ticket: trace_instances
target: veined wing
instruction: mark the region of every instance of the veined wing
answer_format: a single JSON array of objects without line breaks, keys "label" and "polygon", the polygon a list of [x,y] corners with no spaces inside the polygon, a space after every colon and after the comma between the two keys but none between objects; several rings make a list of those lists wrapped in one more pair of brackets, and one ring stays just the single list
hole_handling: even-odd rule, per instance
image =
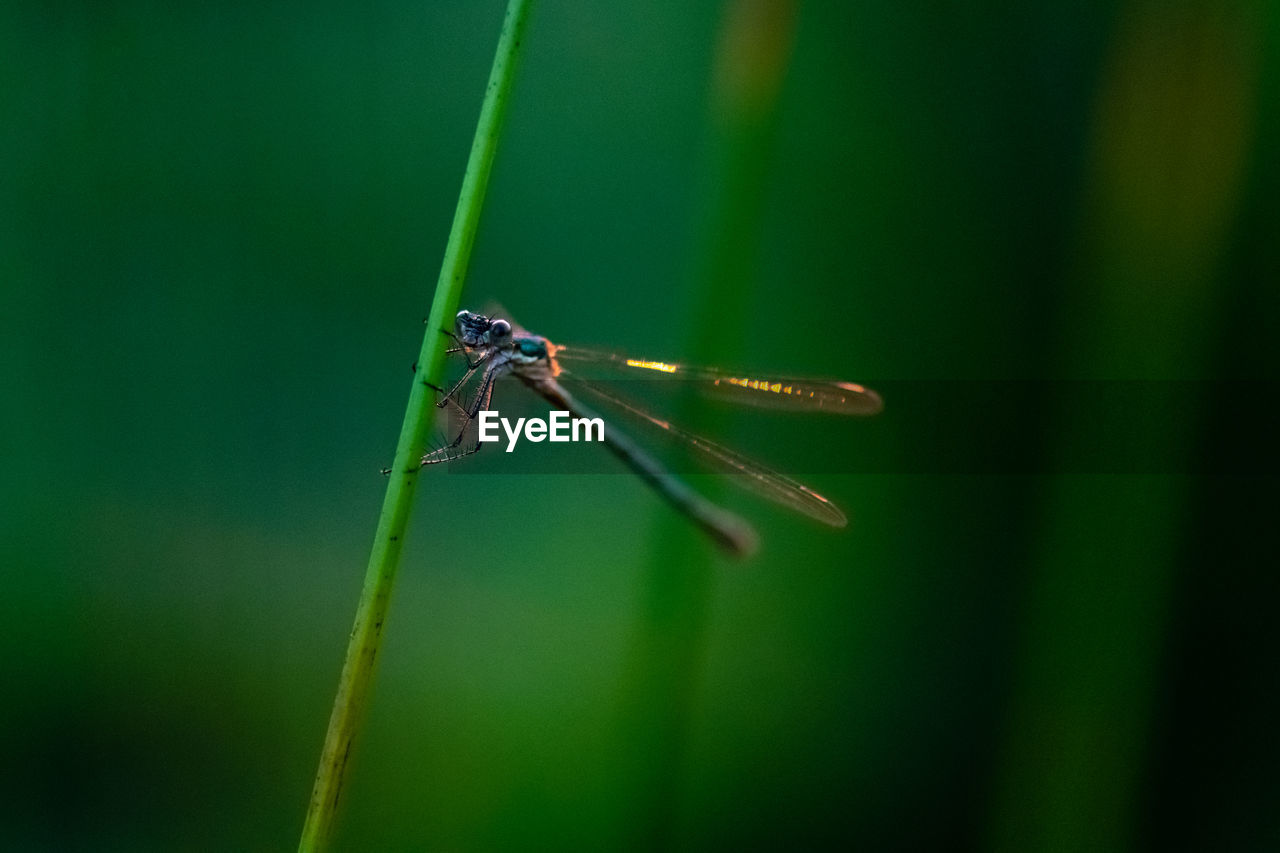
[{"label": "veined wing", "polygon": [[845,514],[828,499],[791,478],[752,461],[738,453],[650,414],[588,381],[575,377],[574,384],[603,399],[632,417],[675,437],[681,442],[709,458],[729,468],[734,480],[752,491],[779,504],[835,527],[843,527],[848,523]]},{"label": "veined wing", "polygon": [[588,374],[592,368],[602,368],[617,374],[645,378],[683,380],[695,383],[698,388],[733,403],[744,405],[801,412],[821,412],[846,415],[874,415],[882,410],[883,402],[876,392],[856,383],[837,381],[786,378],[688,365],[680,363],[635,358],[612,352],[566,345],[556,347],[556,359],[573,375]]}]

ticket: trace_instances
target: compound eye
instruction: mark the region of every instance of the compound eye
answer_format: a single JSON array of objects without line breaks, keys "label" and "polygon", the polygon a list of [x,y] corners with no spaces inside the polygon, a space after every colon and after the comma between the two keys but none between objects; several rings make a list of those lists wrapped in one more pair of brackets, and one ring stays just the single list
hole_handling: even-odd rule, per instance
[{"label": "compound eye", "polygon": [[461,310],[456,314],[455,321],[455,332],[461,336],[471,315],[469,311],[465,310]]},{"label": "compound eye", "polygon": [[505,340],[511,336],[512,330],[510,323],[502,319],[497,319],[492,321],[489,329],[489,333],[491,341]]}]

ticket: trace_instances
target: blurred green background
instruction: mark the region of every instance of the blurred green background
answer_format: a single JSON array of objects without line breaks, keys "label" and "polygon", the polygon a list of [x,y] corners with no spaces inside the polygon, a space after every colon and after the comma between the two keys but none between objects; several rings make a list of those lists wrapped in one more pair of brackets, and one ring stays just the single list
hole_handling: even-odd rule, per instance
[{"label": "blurred green background", "polygon": [[[1014,444],[1042,461],[1028,474],[912,470],[856,475],[858,455],[894,445],[910,419],[839,422],[685,412],[735,446],[796,471],[849,512],[850,527],[834,532],[725,491],[718,494],[758,525],[765,545],[755,561],[730,565],[629,475],[527,475],[430,473],[421,489],[368,718],[351,765],[336,848],[354,850],[867,848],[1012,850],[1262,850],[1280,847],[1274,467],[1225,478],[1216,464],[1279,375],[1278,6],[1262,2],[946,3],[542,3],[535,11],[463,302],[496,300],[546,336],[656,355],[877,383],[1047,381],[1013,431],[992,432],[984,407],[952,408],[929,439],[963,460]],[[7,3],[0,12],[0,259],[3,390],[0,565],[4,565],[1,848],[273,850],[296,846],[328,716],[418,346],[503,12],[503,3]],[[1247,379],[1209,392],[1149,439],[1178,464],[1143,475],[1057,471],[1091,386],[1049,384],[1059,378],[1124,380]]]}]

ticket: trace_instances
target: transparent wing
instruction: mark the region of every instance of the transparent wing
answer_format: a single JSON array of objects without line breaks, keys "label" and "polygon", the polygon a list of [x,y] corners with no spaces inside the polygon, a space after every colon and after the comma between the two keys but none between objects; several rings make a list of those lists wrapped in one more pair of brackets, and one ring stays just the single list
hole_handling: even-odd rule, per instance
[{"label": "transparent wing", "polygon": [[574,378],[574,385],[610,403],[614,408],[675,438],[678,442],[726,468],[731,480],[763,497],[834,527],[844,527],[848,522],[843,512],[828,499],[793,479],[752,461],[736,452],[654,416],[599,386],[580,378]]},{"label": "transparent wing", "polygon": [[787,378],[737,372],[665,361],[648,360],[605,351],[568,345],[556,347],[556,358],[568,373],[586,378],[598,376],[601,371],[637,377],[688,381],[699,390],[735,404],[800,412],[824,412],[833,414],[867,416],[880,412],[883,407],[882,399],[875,391],[852,382]]}]

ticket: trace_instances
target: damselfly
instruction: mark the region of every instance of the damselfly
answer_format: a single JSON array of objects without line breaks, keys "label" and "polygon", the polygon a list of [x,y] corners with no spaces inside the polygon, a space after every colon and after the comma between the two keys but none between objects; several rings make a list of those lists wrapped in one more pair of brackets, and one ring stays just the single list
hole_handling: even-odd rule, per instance
[{"label": "damselfly", "polygon": [[[629,415],[662,431],[727,470],[747,487],[782,505],[836,527],[845,526],[847,517],[831,501],[791,478],[752,461],[727,448],[675,426],[578,375],[582,368],[598,365],[633,375],[691,380],[743,404],[805,412],[824,412],[849,415],[873,415],[883,408],[877,393],[854,383],[755,376],[669,362],[639,359],[557,343],[526,331],[507,320],[463,310],[457,313],[454,332],[445,331],[457,344],[447,352],[465,357],[467,370],[448,390],[432,387],[441,394],[438,407],[451,406],[461,417],[461,427],[450,441],[422,456],[421,466],[456,460],[480,450],[473,423],[480,412],[489,409],[496,379],[512,374],[550,403],[577,418],[601,417],[567,391],[560,378],[573,378],[577,385]],[[743,556],[755,550],[758,536],[745,521],[696,492],[627,436],[610,425],[603,431],[606,446],[659,494],[733,554]],[[457,398],[478,371],[481,377],[465,405]]]}]

